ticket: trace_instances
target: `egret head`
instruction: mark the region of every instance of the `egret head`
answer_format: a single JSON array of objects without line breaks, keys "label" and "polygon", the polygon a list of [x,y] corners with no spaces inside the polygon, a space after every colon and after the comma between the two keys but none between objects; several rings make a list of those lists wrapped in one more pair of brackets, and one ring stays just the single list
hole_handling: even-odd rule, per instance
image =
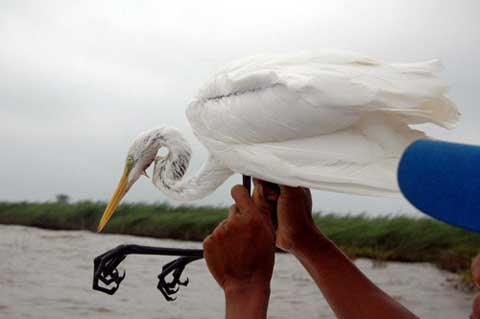
[{"label": "egret head", "polygon": [[128,151],[122,176],[107,206],[99,223],[97,231],[101,231],[113,214],[122,199],[135,182],[143,175],[148,177],[145,170],[152,164],[161,145],[161,139],[162,135],[159,132],[160,129],[154,129],[140,134],[132,143]]}]

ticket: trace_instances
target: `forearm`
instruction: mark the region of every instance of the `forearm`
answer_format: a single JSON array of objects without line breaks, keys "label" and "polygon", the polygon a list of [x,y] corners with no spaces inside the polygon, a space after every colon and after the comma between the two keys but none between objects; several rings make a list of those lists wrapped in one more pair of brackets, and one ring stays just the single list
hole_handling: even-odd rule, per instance
[{"label": "forearm", "polygon": [[229,319],[245,318],[254,319],[266,319],[270,290],[267,284],[261,286],[247,287],[234,287],[225,289],[226,307],[226,318]]},{"label": "forearm", "polygon": [[338,318],[414,318],[418,318],[372,283],[334,244],[319,232],[315,232],[301,245],[293,252],[313,278],[319,288],[322,292]]}]

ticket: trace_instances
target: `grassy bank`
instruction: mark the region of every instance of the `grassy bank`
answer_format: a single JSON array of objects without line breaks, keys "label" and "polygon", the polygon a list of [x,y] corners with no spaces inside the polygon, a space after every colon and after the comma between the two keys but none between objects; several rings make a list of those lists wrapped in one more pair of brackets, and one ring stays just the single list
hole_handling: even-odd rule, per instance
[{"label": "grassy bank", "polygon": [[[318,214],[315,221],[325,234],[334,241],[352,257],[366,257],[383,260],[412,261],[432,262],[441,268],[456,272],[467,271],[471,259],[480,251],[480,235],[464,231],[430,219],[416,219],[405,217],[381,217],[324,215]],[[187,240],[200,241],[214,229],[218,222],[225,218],[227,214],[226,208],[210,207],[191,207],[187,206],[173,207],[163,204],[122,204],[106,228],[105,232]],[[95,231],[99,219],[105,207],[105,203],[95,202],[81,202],[73,204],[47,203],[0,203],[0,224],[14,224],[54,229],[79,230],[81,229]]]}]

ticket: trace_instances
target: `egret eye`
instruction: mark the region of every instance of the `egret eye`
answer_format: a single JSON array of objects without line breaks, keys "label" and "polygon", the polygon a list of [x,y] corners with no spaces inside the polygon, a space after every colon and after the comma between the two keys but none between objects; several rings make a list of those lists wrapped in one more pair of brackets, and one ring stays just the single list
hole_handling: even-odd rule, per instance
[{"label": "egret eye", "polygon": [[158,150],[157,155],[158,157],[163,158],[167,157],[169,153],[169,151],[167,147],[162,147]]}]

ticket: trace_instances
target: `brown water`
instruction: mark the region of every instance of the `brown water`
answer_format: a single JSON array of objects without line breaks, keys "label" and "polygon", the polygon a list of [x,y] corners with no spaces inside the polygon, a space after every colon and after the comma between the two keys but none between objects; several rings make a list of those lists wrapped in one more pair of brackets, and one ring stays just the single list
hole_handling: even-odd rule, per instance
[{"label": "brown water", "polygon": [[[164,263],[172,257],[140,256],[130,256],[122,264],[128,275],[115,295],[111,296],[91,290],[92,261],[95,256],[119,244],[126,243],[175,247],[200,248],[200,243],[153,239],[119,235],[100,235],[88,232],[70,231],[51,231],[25,227],[0,225],[0,318],[144,318],[222,318],[224,311],[223,294],[210,275],[203,260],[194,262],[188,266],[185,273],[190,277],[190,285],[179,292],[177,301],[167,303],[156,289],[156,277]],[[451,275],[425,263],[386,263],[380,267],[368,260],[360,259],[355,262],[373,281],[422,318],[468,318],[472,296],[453,289],[445,282]],[[327,304],[299,263],[291,255],[277,253],[268,318],[334,318]]]}]

